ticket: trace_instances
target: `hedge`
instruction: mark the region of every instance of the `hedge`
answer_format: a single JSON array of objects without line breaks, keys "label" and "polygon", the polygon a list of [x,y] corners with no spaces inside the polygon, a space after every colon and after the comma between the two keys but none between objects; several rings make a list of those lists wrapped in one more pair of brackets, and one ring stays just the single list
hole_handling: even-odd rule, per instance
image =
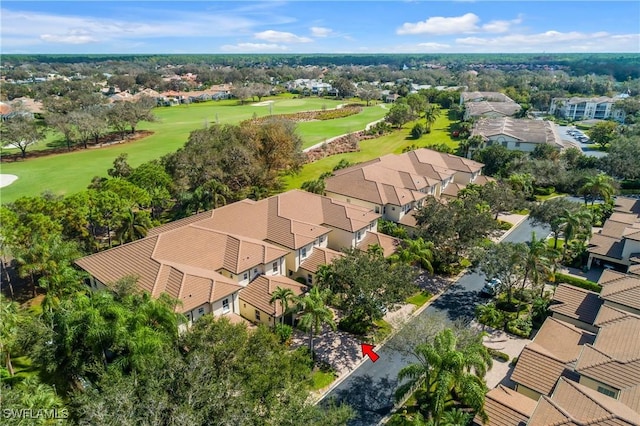
[{"label": "hedge", "polygon": [[573,276],[560,273],[555,273],[555,283],[557,284],[564,283],[599,293],[603,289],[600,285],[592,281],[587,280],[579,278]]},{"label": "hedge", "polygon": [[493,358],[503,362],[508,362],[510,358],[508,354],[499,351],[492,348],[487,348],[490,355]]}]

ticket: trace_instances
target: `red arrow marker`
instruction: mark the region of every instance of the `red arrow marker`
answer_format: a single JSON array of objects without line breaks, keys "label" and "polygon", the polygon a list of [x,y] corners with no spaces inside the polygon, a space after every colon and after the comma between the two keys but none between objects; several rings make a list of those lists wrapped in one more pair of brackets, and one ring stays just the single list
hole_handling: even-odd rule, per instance
[{"label": "red arrow marker", "polygon": [[369,356],[372,362],[376,362],[379,358],[379,355],[374,352],[373,350],[374,346],[369,344],[362,343],[361,346],[362,352],[362,356]]}]

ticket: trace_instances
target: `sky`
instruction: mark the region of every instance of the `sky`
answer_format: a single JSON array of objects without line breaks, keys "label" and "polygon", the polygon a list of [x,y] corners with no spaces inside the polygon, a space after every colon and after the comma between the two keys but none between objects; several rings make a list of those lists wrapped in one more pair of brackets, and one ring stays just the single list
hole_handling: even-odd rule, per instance
[{"label": "sky", "polygon": [[431,1],[216,1],[13,1],[0,2],[0,52],[4,54],[17,53],[65,53],[69,54],[146,53],[168,54],[191,53],[470,53],[640,52],[640,1],[500,1],[466,0],[439,2]]}]

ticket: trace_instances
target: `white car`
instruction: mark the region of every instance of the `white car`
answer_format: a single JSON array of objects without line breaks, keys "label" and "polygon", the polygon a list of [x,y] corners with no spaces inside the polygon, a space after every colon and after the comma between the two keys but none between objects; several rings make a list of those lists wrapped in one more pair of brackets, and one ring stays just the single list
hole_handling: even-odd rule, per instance
[{"label": "white car", "polygon": [[489,296],[495,296],[497,293],[502,283],[498,278],[492,278],[492,279],[485,283],[484,287],[481,290],[481,294]]}]

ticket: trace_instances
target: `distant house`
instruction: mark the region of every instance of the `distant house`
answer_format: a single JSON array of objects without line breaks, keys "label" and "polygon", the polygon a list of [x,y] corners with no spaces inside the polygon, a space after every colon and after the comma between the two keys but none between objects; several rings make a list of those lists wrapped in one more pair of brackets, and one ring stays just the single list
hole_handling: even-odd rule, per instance
[{"label": "distant house", "polygon": [[468,120],[481,117],[494,118],[508,117],[513,116],[521,110],[520,106],[510,98],[504,94],[499,92],[475,92],[461,92],[460,97],[460,105],[464,107],[464,120]]},{"label": "distant house", "polygon": [[549,110],[549,114],[556,115],[572,120],[579,120],[598,119],[603,120],[611,118],[621,122],[624,121],[625,115],[623,110],[614,106],[618,99],[604,96],[588,98],[583,97],[557,98],[552,99]]},{"label": "distant house", "polygon": [[498,92],[489,92],[469,91],[465,91],[460,94],[460,106],[470,102],[485,102],[508,103],[516,103],[510,98],[505,94]]},{"label": "distant house", "polygon": [[494,145],[501,145],[510,150],[516,150],[526,152],[531,152],[535,150],[536,146],[543,144],[548,144],[556,149],[560,149],[564,147],[562,140],[556,130],[555,124],[550,121],[523,119],[516,119],[508,117],[500,118],[483,118],[474,123],[472,130],[471,136],[480,136],[484,142],[479,148]]}]

